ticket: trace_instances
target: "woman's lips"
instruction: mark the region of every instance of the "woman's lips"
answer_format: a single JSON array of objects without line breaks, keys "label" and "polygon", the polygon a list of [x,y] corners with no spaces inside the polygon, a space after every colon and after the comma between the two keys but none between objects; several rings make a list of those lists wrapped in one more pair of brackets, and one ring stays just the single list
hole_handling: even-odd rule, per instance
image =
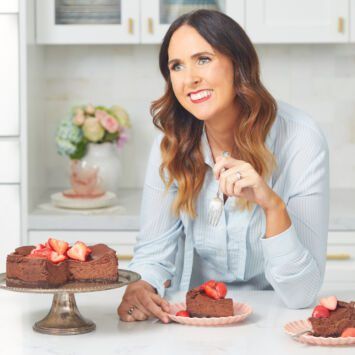
[{"label": "woman's lips", "polygon": [[189,97],[191,101],[191,102],[196,103],[200,103],[206,101],[211,98],[212,92],[211,90],[207,90],[200,93],[200,92],[196,94],[190,94]]}]

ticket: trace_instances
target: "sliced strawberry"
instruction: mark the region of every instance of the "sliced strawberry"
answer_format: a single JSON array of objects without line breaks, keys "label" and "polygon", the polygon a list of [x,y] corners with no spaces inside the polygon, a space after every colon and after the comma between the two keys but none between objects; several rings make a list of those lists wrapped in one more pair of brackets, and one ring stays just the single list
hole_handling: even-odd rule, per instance
[{"label": "sliced strawberry", "polygon": [[325,307],[329,310],[335,310],[337,307],[337,300],[336,296],[328,296],[330,297],[325,297],[320,299],[320,305],[324,306]]},{"label": "sliced strawberry", "polygon": [[30,254],[32,257],[45,258],[49,259],[49,257],[52,251],[50,248],[44,247],[45,248],[37,249],[33,249]]},{"label": "sliced strawberry", "polygon": [[207,296],[211,298],[216,299],[216,300],[219,299],[219,295],[217,291],[214,287],[212,287],[209,285],[205,285],[204,291]]},{"label": "sliced strawberry", "polygon": [[56,253],[58,252],[52,251],[49,258],[50,261],[56,264],[61,262],[67,259],[67,256],[60,254]]},{"label": "sliced strawberry", "polygon": [[180,310],[182,311],[178,311],[175,315],[177,316],[184,317],[190,317],[190,313],[189,312],[185,310]]},{"label": "sliced strawberry", "polygon": [[86,261],[87,257],[91,252],[90,248],[87,247],[85,243],[77,241],[68,251],[67,249],[67,256],[72,259],[82,261]]},{"label": "sliced strawberry", "polygon": [[351,327],[353,328],[347,328],[342,332],[341,337],[355,337],[355,328]]},{"label": "sliced strawberry", "polygon": [[66,242],[61,240],[58,240],[53,238],[49,238],[47,243],[48,243],[53,250],[59,254],[64,255],[67,250],[68,250],[69,246],[70,245]]},{"label": "sliced strawberry", "polygon": [[227,289],[226,285],[222,282],[217,282],[216,286],[215,286],[218,296],[219,294],[219,299],[221,299],[225,298],[225,297],[227,293]]},{"label": "sliced strawberry", "polygon": [[205,290],[205,286],[209,286],[213,288],[215,287],[216,283],[216,281],[214,280],[210,280],[202,284],[199,288],[200,291],[204,291]]},{"label": "sliced strawberry", "polygon": [[329,318],[330,313],[328,309],[325,307],[321,305],[317,305],[314,309],[312,313],[312,317],[317,318]]},{"label": "sliced strawberry", "polygon": [[36,245],[35,250],[40,250],[45,248],[46,246],[45,245],[40,243],[41,244],[38,244]]}]

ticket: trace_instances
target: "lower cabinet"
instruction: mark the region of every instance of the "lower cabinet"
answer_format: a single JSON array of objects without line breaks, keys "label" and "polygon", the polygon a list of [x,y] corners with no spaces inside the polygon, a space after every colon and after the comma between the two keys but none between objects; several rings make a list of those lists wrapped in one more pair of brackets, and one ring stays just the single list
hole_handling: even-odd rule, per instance
[{"label": "lower cabinet", "polygon": [[5,272],[6,266],[6,256],[16,248],[19,247],[21,242],[20,237],[20,228],[21,224],[20,213],[20,185],[14,184],[0,184],[0,208],[1,224],[0,247],[0,272]]},{"label": "lower cabinet", "polygon": [[343,288],[355,289],[355,231],[330,231],[328,235],[327,262],[324,283],[324,287],[335,289],[340,288],[345,289]]},{"label": "lower cabinet", "polygon": [[102,243],[106,244],[112,248],[115,249],[118,255],[119,267],[123,269],[126,267],[133,256],[133,249],[136,242],[138,231],[72,231],[40,230],[42,231],[34,230],[30,230],[28,236],[29,244],[33,245],[45,242],[50,237],[64,240],[72,244],[79,240],[84,242],[89,245],[92,244]]}]

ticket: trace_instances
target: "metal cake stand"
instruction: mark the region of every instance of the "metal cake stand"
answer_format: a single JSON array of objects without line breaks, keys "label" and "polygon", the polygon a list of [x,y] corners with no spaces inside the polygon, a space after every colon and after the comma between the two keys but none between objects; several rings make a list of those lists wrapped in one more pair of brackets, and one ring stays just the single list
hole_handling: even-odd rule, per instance
[{"label": "metal cake stand", "polygon": [[71,335],[87,333],[96,329],[95,323],[83,317],[77,307],[74,294],[79,293],[101,291],[113,289],[122,287],[139,280],[140,274],[127,270],[119,269],[119,279],[117,282],[107,283],[69,283],[58,288],[52,288],[48,289],[40,288],[32,288],[10,287],[6,285],[6,273],[0,273],[0,289],[18,292],[35,293],[52,293],[54,294],[51,308],[47,316],[33,325],[34,330],[41,333],[55,335]]}]

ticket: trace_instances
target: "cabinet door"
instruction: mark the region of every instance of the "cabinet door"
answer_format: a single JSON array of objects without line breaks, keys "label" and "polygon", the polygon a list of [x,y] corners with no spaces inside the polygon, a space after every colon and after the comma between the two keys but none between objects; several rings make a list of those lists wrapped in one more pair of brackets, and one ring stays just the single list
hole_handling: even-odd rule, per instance
[{"label": "cabinet door", "polygon": [[6,267],[6,255],[12,252],[16,248],[20,245],[20,202],[19,185],[0,185],[0,208],[1,224],[0,247],[0,272],[4,272]]},{"label": "cabinet door", "polygon": [[201,8],[214,9],[225,13],[237,21],[242,27],[244,24],[244,0],[153,0],[149,1],[141,1],[141,28],[142,34],[141,39],[143,43],[160,43],[162,40],[169,26],[176,18],[185,13]]},{"label": "cabinet door", "polygon": [[14,13],[18,12],[18,0],[1,0],[0,3],[0,13]]},{"label": "cabinet door", "polygon": [[0,119],[0,136],[10,136],[19,134],[19,54],[18,50],[19,46],[18,31],[18,15],[14,14],[0,14],[0,46],[1,50],[0,59],[0,106],[1,110]]},{"label": "cabinet door", "polygon": [[348,0],[258,0],[248,0],[246,3],[246,29],[253,42],[258,43],[315,43],[338,42],[347,42],[349,39],[349,19]]},{"label": "cabinet door", "polygon": [[76,3],[65,0],[37,0],[36,14],[37,36],[37,43],[44,44],[105,44],[128,43],[138,43],[140,30],[139,25],[139,0],[112,0],[98,1],[82,0]]},{"label": "cabinet door", "polygon": [[0,183],[20,183],[20,154],[19,139],[0,139]]}]

